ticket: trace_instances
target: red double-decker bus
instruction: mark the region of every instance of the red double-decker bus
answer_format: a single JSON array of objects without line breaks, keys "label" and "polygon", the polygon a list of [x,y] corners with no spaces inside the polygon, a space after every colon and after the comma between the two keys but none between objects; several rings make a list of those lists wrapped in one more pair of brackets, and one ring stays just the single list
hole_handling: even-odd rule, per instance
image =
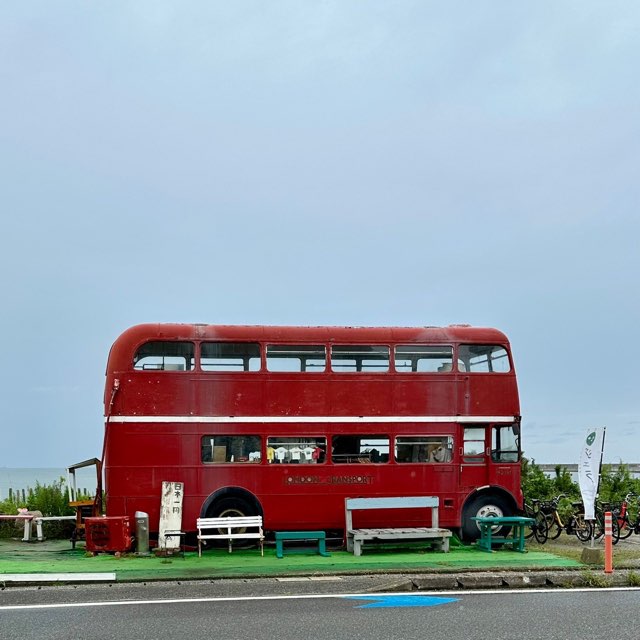
[{"label": "red double-decker bus", "polygon": [[440,523],[473,540],[478,534],[473,515],[512,515],[523,505],[520,484],[520,414],[516,375],[507,336],[494,329],[465,326],[405,328],[226,326],[192,324],[144,324],[127,329],[112,345],[106,370],[104,466],[108,516],[134,515],[135,511],[148,512],[151,532],[158,530],[162,481],[184,483],[183,529],[193,531],[199,516],[263,515],[266,530],[343,530],[345,497],[434,495],[440,497]]}]

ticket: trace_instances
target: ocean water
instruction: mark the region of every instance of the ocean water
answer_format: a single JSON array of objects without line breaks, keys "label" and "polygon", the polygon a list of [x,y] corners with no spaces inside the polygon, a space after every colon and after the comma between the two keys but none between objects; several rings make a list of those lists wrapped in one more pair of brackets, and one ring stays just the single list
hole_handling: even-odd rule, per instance
[{"label": "ocean water", "polygon": [[[0,467],[0,500],[6,499],[9,494],[9,489],[16,491],[28,490],[30,488],[35,488],[36,484],[44,485],[48,485],[60,480],[60,478],[64,478],[66,487],[67,476],[67,472],[65,468],[16,468]],[[96,485],[95,468],[76,470],[76,485],[78,489],[87,489],[90,493],[94,493]]]}]

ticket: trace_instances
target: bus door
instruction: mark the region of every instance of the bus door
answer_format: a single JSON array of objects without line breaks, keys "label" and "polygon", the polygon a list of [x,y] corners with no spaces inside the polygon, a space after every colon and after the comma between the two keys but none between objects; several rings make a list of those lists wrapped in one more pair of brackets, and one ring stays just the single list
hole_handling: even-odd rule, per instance
[{"label": "bus door", "polygon": [[463,427],[462,441],[462,445],[459,452],[460,456],[460,489],[466,489],[468,488],[473,489],[489,484],[489,466],[488,464],[486,438],[487,429],[486,425],[470,425]]},{"label": "bus door", "polygon": [[492,484],[497,484],[505,487],[511,491],[517,491],[520,483],[520,425],[518,421],[512,424],[504,425],[494,425],[491,429],[491,459],[490,480]]}]

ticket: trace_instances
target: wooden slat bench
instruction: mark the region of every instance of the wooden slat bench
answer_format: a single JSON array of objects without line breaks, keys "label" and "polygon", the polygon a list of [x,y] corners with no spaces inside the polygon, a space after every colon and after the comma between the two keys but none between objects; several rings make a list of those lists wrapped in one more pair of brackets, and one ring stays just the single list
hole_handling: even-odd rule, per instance
[{"label": "wooden slat bench", "polygon": [[[345,513],[346,525],[345,532],[348,551],[353,552],[355,556],[360,556],[362,552],[362,546],[365,541],[384,542],[403,540],[427,540],[443,552],[449,552],[449,539],[452,535],[450,530],[439,528],[439,517],[438,513],[439,501],[438,497],[386,497],[382,498],[353,498],[345,500]],[[353,529],[353,511],[364,510],[393,509],[412,509],[415,508],[431,509],[431,527],[411,527],[391,528]]]},{"label": "wooden slat bench", "polygon": [[280,531],[275,532],[276,550],[276,554],[277,558],[283,558],[284,554],[284,542],[293,540],[298,541],[303,541],[314,540],[318,542],[317,548],[320,555],[324,557],[330,557],[330,553],[326,552],[326,535],[324,531]]},{"label": "wooden slat bench", "polygon": [[201,553],[202,542],[208,540],[219,540],[224,539],[228,540],[228,551],[232,552],[232,541],[238,539],[254,539],[258,540],[262,556],[263,552],[264,535],[262,527],[262,516],[244,516],[242,517],[198,518],[197,523],[198,534],[197,536],[199,557]]}]

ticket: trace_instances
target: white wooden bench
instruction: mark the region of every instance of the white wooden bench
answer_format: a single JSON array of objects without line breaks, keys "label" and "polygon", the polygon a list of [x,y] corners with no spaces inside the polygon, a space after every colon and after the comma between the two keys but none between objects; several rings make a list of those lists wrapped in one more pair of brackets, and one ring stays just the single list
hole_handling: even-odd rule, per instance
[{"label": "white wooden bench", "polygon": [[241,517],[197,518],[198,535],[197,536],[199,557],[201,553],[202,542],[208,540],[220,540],[224,539],[228,540],[228,548],[230,553],[232,550],[232,542],[236,539],[258,539],[261,552],[263,556],[263,548],[264,536],[261,516],[245,516]]},{"label": "white wooden bench", "polygon": [[75,514],[70,516],[52,516],[42,517],[38,516],[33,518],[36,524],[37,540],[39,541],[43,541],[45,540],[43,532],[42,522],[59,521],[75,521],[77,518]]},{"label": "white wooden bench", "polygon": [[[427,540],[432,543],[441,551],[448,552],[451,530],[439,528],[439,499],[435,497],[385,497],[381,498],[349,498],[345,500],[345,513],[346,525],[345,530],[347,550],[359,557],[362,553],[362,545],[366,540],[381,543],[400,540]],[[431,509],[431,527],[405,527],[391,528],[357,529],[353,528],[353,512],[361,510],[400,509],[413,509],[417,508]]]},{"label": "white wooden bench", "polygon": [[31,541],[31,535],[32,521],[35,517],[32,515],[22,515],[20,514],[12,515],[0,514],[0,520],[14,520],[17,525],[20,520],[24,521],[24,532],[23,536],[22,541],[27,542]]}]

